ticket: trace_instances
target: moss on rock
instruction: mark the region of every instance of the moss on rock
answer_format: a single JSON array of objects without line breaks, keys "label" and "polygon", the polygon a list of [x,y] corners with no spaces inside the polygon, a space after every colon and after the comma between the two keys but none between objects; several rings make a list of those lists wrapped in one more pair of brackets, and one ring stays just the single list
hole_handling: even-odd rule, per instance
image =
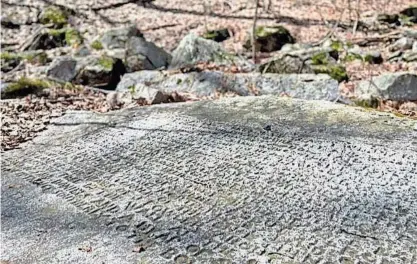
[{"label": "moss on rock", "polygon": [[348,76],[345,67],[341,65],[312,65],[312,67],[315,73],[318,74],[320,73],[327,74],[339,82],[346,81],[348,80]]},{"label": "moss on rock", "polygon": [[329,63],[328,57],[328,53],[326,52],[320,52],[316,54],[315,54],[311,57],[312,65],[328,65]]},{"label": "moss on rock", "polygon": [[[279,50],[287,43],[294,43],[295,40],[287,29],[281,26],[277,25],[278,26],[260,26],[256,27],[255,32],[255,45],[257,51],[268,52]],[[248,38],[243,46],[247,49],[250,49],[252,46],[251,40],[252,39]]]},{"label": "moss on rock", "polygon": [[54,6],[49,6],[51,7],[47,7],[41,15],[39,21],[43,24],[53,24],[55,28],[61,28],[68,23],[68,13],[63,10],[59,8]]},{"label": "moss on rock", "polygon": [[8,99],[9,98],[13,98],[25,96],[29,94],[42,92],[45,89],[49,88],[51,85],[50,83],[44,80],[32,78],[22,77],[16,82],[8,84],[6,88],[2,91],[2,98]]},{"label": "moss on rock", "polygon": [[231,37],[227,28],[225,28],[223,29],[208,31],[207,32],[203,34],[203,38],[212,40],[217,42],[221,42]]},{"label": "moss on rock", "polygon": [[107,56],[103,56],[98,59],[98,61],[99,65],[105,69],[106,70],[111,71],[113,68],[114,63],[114,59],[111,58]]},{"label": "moss on rock", "polygon": [[78,46],[83,43],[83,39],[81,35],[77,30],[72,28],[68,28],[65,32],[65,41],[67,45],[72,46]]},{"label": "moss on rock", "polygon": [[101,50],[103,49],[103,45],[102,44],[99,40],[96,40],[92,42],[90,46],[92,46],[90,47],[96,50]]}]

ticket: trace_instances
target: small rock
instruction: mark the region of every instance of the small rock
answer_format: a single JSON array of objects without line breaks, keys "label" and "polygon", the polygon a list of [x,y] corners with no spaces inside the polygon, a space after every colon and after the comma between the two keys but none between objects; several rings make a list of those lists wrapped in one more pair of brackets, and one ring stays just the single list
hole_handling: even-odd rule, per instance
[{"label": "small rock", "polygon": [[417,52],[417,41],[416,39],[413,43],[412,50],[413,52]]},{"label": "small rock", "polygon": [[389,48],[390,51],[399,51],[397,50],[403,51],[411,49],[413,45],[414,40],[410,38],[406,37],[402,37],[392,44]]},{"label": "small rock", "polygon": [[143,38],[143,34],[139,31],[135,25],[133,25],[126,27],[116,28],[106,31],[100,39],[100,44],[106,49],[125,49],[128,40],[133,37]]},{"label": "small rock", "polygon": [[383,74],[374,78],[372,82],[368,81],[363,81],[359,82],[355,90],[357,97],[362,98],[368,97],[379,98],[398,101],[413,101],[417,100],[417,75],[413,73],[409,72],[397,72],[395,73],[389,73]]},{"label": "small rock", "polygon": [[417,51],[416,51],[409,50],[405,51],[402,57],[402,58],[404,61],[409,62],[417,61]]},{"label": "small rock", "polygon": [[162,92],[156,89],[146,85],[142,84],[136,84],[131,92],[134,99],[143,99],[149,104],[154,104],[167,103],[169,99],[169,95],[165,94]]},{"label": "small rock", "polygon": [[106,98],[106,102],[110,109],[117,109],[123,106],[126,106],[132,103],[133,99],[131,93],[127,92],[129,91],[126,91],[122,92],[111,92],[107,94]]},{"label": "small rock", "polygon": [[63,56],[65,57],[61,57],[55,58],[48,68],[47,71],[47,75],[48,77],[53,79],[58,80],[65,82],[70,82],[74,79],[77,74],[76,65],[77,67],[77,61],[74,59],[68,56]]},{"label": "small rock", "polygon": [[217,65],[237,65],[247,67],[249,63],[243,59],[229,53],[224,50],[219,43],[206,39],[199,37],[193,33],[190,33],[182,39],[178,46],[174,51],[172,55],[172,60],[169,66],[170,69],[174,69],[178,68],[187,67],[194,65],[197,63],[208,62],[212,62]]}]

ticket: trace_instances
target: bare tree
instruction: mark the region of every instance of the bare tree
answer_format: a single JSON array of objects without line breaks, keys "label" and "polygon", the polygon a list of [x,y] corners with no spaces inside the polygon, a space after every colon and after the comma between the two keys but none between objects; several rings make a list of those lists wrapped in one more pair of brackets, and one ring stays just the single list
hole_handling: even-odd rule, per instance
[{"label": "bare tree", "polygon": [[258,10],[259,0],[255,0],[255,5],[256,3],[255,9],[255,13],[253,19],[253,23],[251,39],[252,45],[252,55],[254,63],[255,65],[257,61],[256,58],[256,25],[258,13]]}]

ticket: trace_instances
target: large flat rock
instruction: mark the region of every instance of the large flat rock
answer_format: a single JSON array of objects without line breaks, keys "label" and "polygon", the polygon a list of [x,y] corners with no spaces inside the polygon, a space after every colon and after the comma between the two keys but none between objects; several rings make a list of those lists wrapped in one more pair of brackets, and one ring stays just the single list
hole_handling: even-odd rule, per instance
[{"label": "large flat rock", "polygon": [[414,121],[322,101],[308,101],[263,96],[224,99],[217,101],[174,104],[138,108],[98,115],[86,112],[73,112],[61,117],[35,140],[24,145],[22,149],[7,152],[2,155],[2,259],[22,263],[355,263],[415,263],[417,259],[417,141]]}]

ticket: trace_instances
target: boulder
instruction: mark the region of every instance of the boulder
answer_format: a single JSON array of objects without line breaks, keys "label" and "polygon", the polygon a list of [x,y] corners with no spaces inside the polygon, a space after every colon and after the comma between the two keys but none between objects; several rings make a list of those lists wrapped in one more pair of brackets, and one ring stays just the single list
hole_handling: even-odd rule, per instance
[{"label": "boulder", "polygon": [[98,50],[105,49],[108,56],[119,59],[124,61],[126,70],[128,72],[133,72],[141,70],[151,70],[155,69],[166,68],[171,61],[171,55],[153,43],[145,40],[142,33],[134,26],[129,26],[120,28],[112,29],[104,33],[101,38],[96,40],[92,43],[92,47]]},{"label": "boulder", "polygon": [[195,33],[190,33],[182,39],[178,46],[174,51],[172,55],[172,60],[169,68],[173,69],[192,66],[198,63],[205,62],[211,62],[217,65],[238,65],[244,68],[251,68],[250,64],[244,59],[229,53],[224,50],[219,43],[211,40],[205,39],[194,34]]},{"label": "boulder", "polygon": [[161,48],[157,47],[154,43],[146,41],[144,38],[133,37],[128,40],[126,48],[126,57],[125,62],[127,71],[132,72],[142,70],[150,70],[164,68],[168,67],[168,66],[171,61],[171,55],[166,52]]},{"label": "boulder", "polygon": [[97,87],[105,89],[114,89],[120,80],[120,76],[125,73],[125,69],[121,60],[108,57],[103,55],[103,56],[72,57],[66,56],[55,58],[47,70],[47,77],[53,80],[61,82],[71,82],[75,84],[79,84]]},{"label": "boulder", "polygon": [[[256,51],[267,52],[271,52],[279,50],[286,44],[291,43],[295,43],[295,40],[287,29],[281,26],[258,26],[255,30],[255,43]],[[252,33],[250,33],[245,43],[243,47],[249,50],[252,48],[251,37]]]},{"label": "boulder", "polygon": [[204,33],[202,37],[206,39],[212,40],[217,42],[221,42],[229,38],[230,38],[229,30],[226,28],[222,29],[208,31],[205,33]]},{"label": "boulder", "polygon": [[359,82],[355,90],[356,96],[360,98],[379,98],[392,100],[397,101],[413,101],[417,100],[417,76],[415,73],[405,72],[397,72],[395,73],[388,73],[375,77],[372,81],[363,81]]},{"label": "boulder", "polygon": [[280,95],[284,94],[296,98],[324,100],[335,100],[339,97],[338,88],[338,82],[327,75],[319,74],[279,74],[241,73],[233,74],[215,71],[199,72],[194,72],[178,74],[169,74],[165,72],[147,71],[142,71],[124,75],[116,90],[121,91],[131,90],[139,84],[152,88],[167,94],[178,92],[192,93],[200,97],[205,96],[214,96],[220,93],[224,93],[231,92],[242,96],[272,94]]}]

